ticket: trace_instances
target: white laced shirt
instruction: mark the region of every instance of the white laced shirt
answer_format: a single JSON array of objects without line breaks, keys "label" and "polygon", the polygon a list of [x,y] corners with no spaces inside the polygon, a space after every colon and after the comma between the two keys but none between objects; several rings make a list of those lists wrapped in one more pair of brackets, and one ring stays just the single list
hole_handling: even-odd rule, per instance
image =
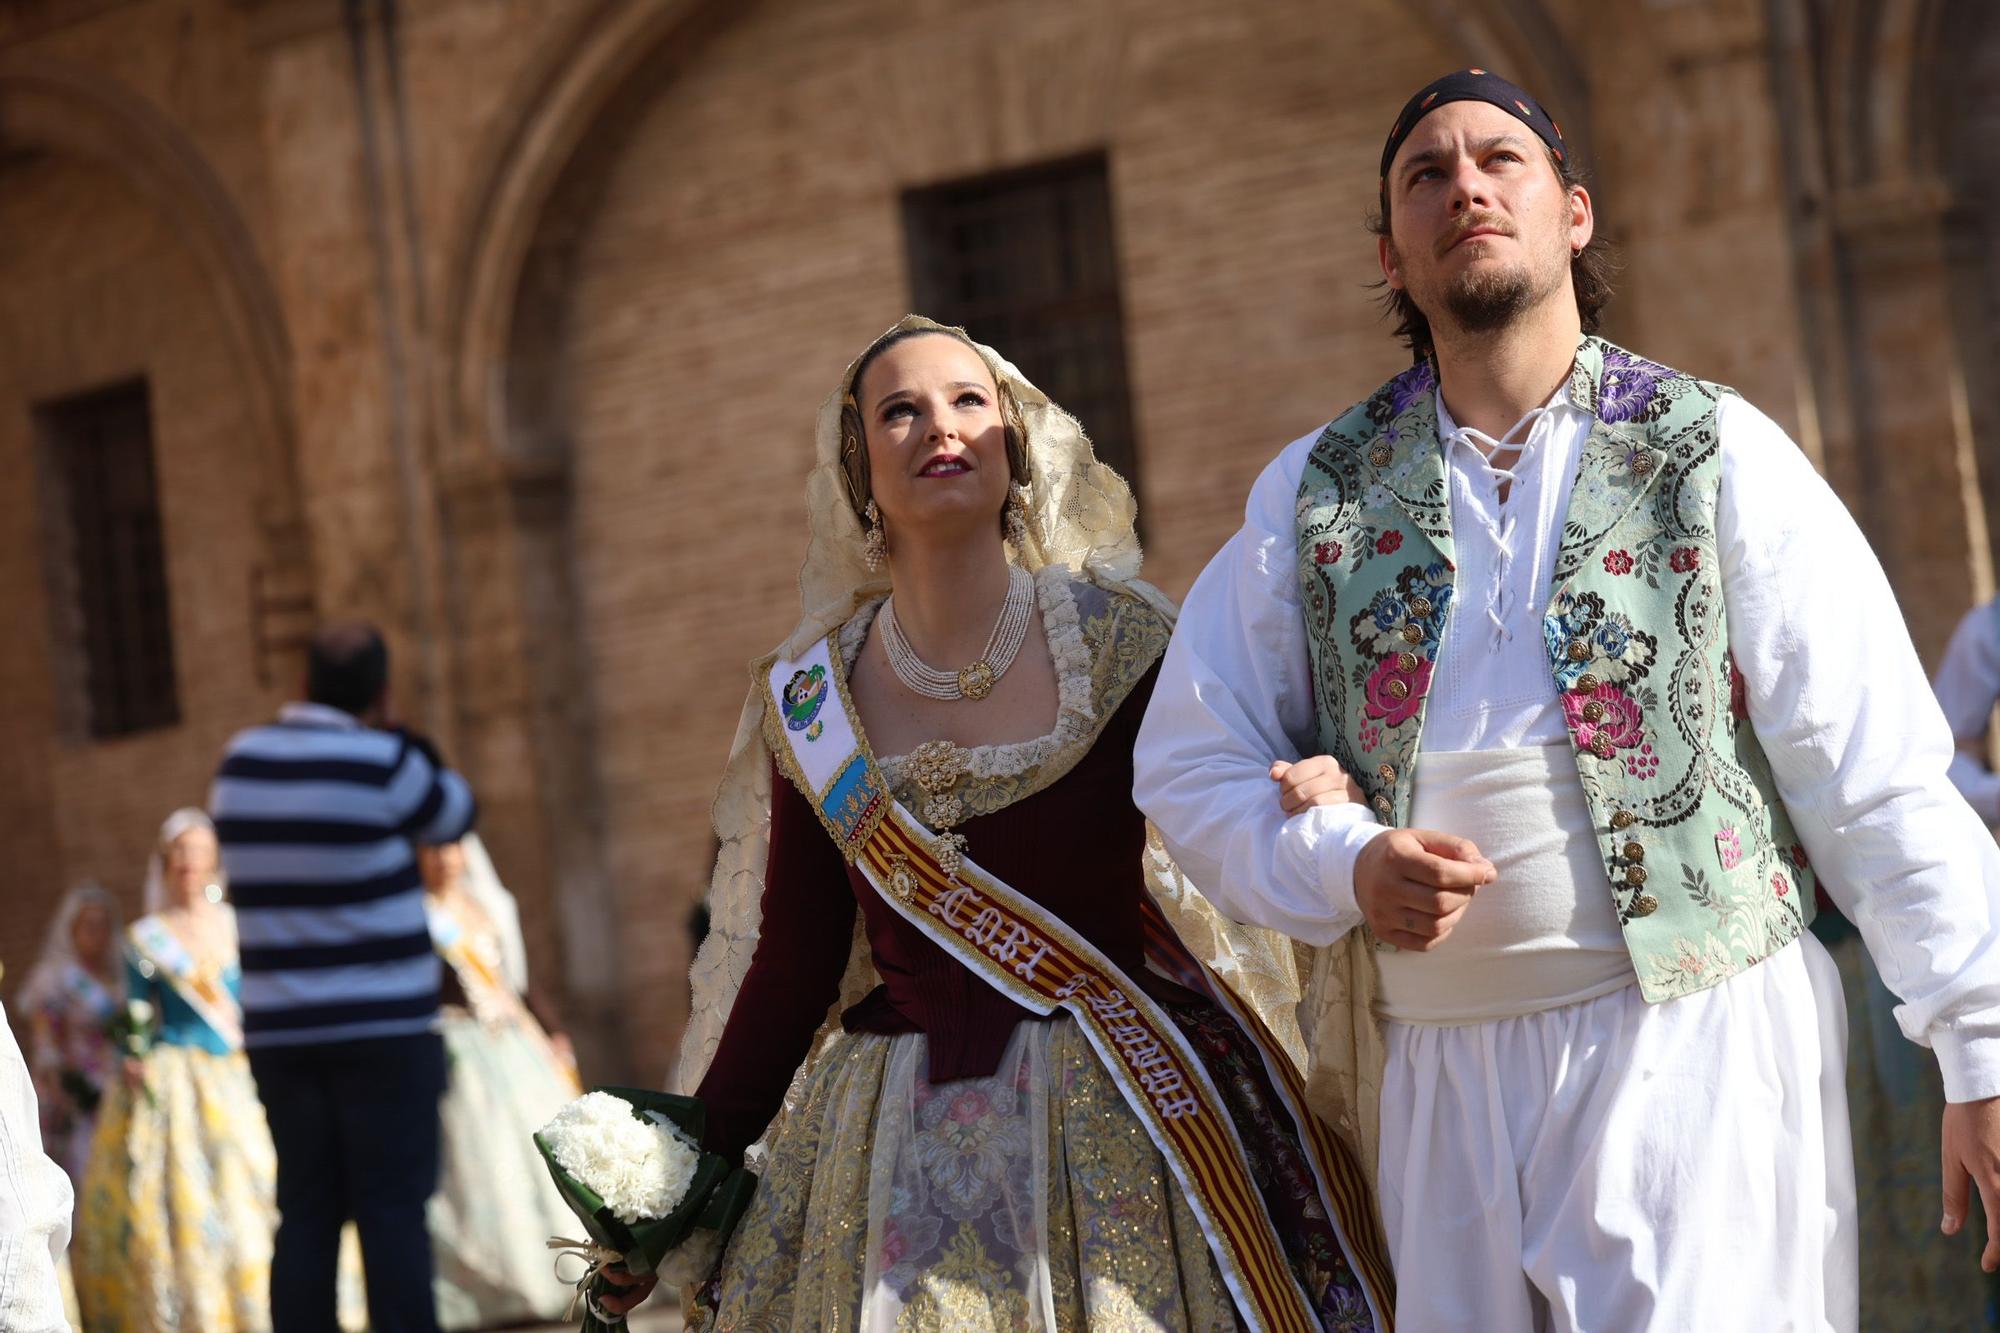
[{"label": "white laced shirt", "polygon": [[[1780,793],[1827,891],[1859,929],[1898,1006],[1902,1031],[1936,1051],[1951,1101],[2000,1095],[2000,848],[1946,777],[1954,746],[1880,566],[1844,506],[1778,425],[1744,400],[1725,395],[1716,415],[1721,454],[1716,541],[1732,652],[1745,680],[1748,708]],[[1382,829],[1364,804],[1315,807],[1287,820],[1267,769],[1320,750],[1296,560],[1296,501],[1317,430],[1290,444],[1254,483],[1243,525],[1199,576],[1183,608],[1135,749],[1135,797],[1188,875],[1225,914],[1317,944],[1331,943],[1363,920],[1352,888],[1356,855]],[[1556,548],[1589,416],[1560,393],[1509,432],[1523,447],[1504,469],[1489,464],[1478,434],[1455,425],[1439,397],[1438,417],[1450,486],[1457,585],[1419,744],[1428,752],[1564,743],[1560,701],[1543,651],[1542,628]]]}]

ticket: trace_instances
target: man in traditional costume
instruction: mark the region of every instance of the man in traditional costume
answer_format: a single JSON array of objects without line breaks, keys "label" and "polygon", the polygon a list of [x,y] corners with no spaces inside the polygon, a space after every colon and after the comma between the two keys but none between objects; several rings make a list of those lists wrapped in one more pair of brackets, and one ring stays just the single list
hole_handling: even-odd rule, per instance
[{"label": "man in traditional costume", "polygon": [[[1593,334],[1605,293],[1591,209],[1557,125],[1528,93],[1480,69],[1423,88],[1400,114],[1381,155],[1381,261],[1415,366],[1284,451],[1253,486],[1244,526],[1200,576],[1184,608],[1136,746],[1135,794],[1186,872],[1224,912],[1320,946],[1311,1086],[1375,1148],[1379,1197],[1398,1279],[1401,1330],[1855,1328],[1854,1172],[1843,1083],[1840,981],[1807,925],[1821,884],[1859,928],[1900,1005],[1902,1031],[1937,1053],[1950,1103],[1943,1125],[1946,1233],[1964,1225],[1970,1172],[1993,1212],[2000,1178],[2000,857],[1945,775],[1953,746],[1878,564],[1840,502],[1775,423],[1728,390],[1623,351]],[[1365,804],[1340,800],[1341,769],[1364,788]]]}]

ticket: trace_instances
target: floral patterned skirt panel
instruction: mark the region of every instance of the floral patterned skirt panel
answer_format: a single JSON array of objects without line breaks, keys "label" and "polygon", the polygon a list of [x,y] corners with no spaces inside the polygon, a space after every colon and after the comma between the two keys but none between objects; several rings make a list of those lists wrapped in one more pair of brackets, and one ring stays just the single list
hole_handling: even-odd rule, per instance
[{"label": "floral patterned skirt panel", "polygon": [[72,1246],[75,1284],[85,1326],[95,1333],[227,1333],[269,1329],[268,1280],[275,1220],[275,1155],[246,1058],[163,1044],[146,1054],[144,1090],[134,1091],[115,1079],[106,1093],[77,1211]]}]

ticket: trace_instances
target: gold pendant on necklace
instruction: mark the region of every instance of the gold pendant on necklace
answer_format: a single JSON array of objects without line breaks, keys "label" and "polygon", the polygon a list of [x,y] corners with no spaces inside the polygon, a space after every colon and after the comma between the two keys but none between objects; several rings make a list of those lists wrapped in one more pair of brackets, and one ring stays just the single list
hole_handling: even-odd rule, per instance
[{"label": "gold pendant on necklace", "polygon": [[990,694],[997,678],[991,666],[982,658],[957,671],[956,677],[961,695],[968,700],[981,700]]}]

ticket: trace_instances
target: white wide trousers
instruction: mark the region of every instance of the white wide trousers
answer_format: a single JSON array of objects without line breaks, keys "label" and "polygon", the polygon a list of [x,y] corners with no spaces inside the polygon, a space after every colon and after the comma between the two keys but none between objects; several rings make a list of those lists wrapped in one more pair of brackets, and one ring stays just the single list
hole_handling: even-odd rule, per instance
[{"label": "white wide trousers", "polygon": [[1456,1027],[1387,1022],[1379,1186],[1398,1285],[1400,1333],[1708,1333],[1855,1330],[1857,1322],[1855,1186],[1844,1082],[1846,1019],[1839,976],[1824,948],[1809,933],[1767,960],[1706,991],[1656,1005],[1645,1004],[1637,987],[1526,1016]]}]

